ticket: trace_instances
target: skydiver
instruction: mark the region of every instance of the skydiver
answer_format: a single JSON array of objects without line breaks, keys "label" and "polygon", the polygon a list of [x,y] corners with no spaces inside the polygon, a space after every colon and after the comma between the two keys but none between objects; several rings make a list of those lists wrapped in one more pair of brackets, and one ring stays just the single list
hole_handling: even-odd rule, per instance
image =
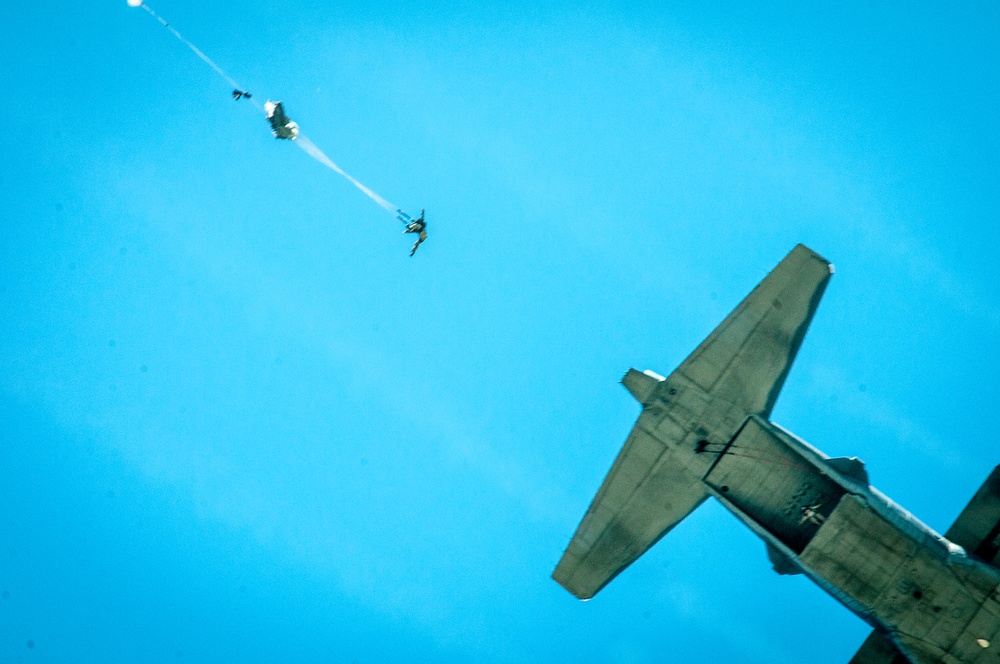
[{"label": "skydiver", "polygon": [[427,233],[426,228],[427,224],[425,220],[425,210],[422,208],[420,217],[407,224],[406,230],[403,231],[404,234],[411,233],[415,233],[419,234],[417,240],[413,246],[409,255],[412,257],[422,242],[423,243],[427,238]]},{"label": "skydiver", "polygon": [[252,94],[246,91],[241,90],[237,89],[233,89],[232,96],[234,100],[238,100],[243,97],[248,99],[252,98]]}]

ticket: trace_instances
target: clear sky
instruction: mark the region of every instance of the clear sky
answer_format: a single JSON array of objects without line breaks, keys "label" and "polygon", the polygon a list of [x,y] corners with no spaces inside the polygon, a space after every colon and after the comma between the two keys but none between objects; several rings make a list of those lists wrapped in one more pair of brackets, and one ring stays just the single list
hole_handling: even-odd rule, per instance
[{"label": "clear sky", "polygon": [[860,455],[876,485],[939,531],[945,529],[1000,458],[997,442],[1000,208],[1000,11],[995,3],[686,3],[206,2],[166,0],[151,5],[260,99],[283,99],[290,116],[331,158],[386,198],[413,213],[426,206],[431,237],[412,260],[400,223],[340,178],[270,132],[264,119],[145,12],[118,1],[11,3],[0,20],[0,86],[7,99],[0,180],[0,656],[3,662],[653,662],[846,663],[868,632],[865,625],[803,577],[777,577],[761,542],[716,504],[708,503],[589,603],[577,601],[548,578],[639,412],[617,381],[630,366],[669,373],[795,244],[802,241],[838,266],[773,418],[831,455]]}]

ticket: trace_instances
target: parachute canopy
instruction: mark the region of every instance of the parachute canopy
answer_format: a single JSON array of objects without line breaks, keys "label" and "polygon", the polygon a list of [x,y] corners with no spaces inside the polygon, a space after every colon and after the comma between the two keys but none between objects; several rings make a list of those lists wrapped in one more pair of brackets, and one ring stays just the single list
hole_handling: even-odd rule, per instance
[{"label": "parachute canopy", "polygon": [[298,124],[290,120],[285,113],[281,101],[274,102],[269,100],[264,105],[264,109],[268,120],[271,126],[273,135],[279,139],[295,140],[298,136],[299,132]]}]

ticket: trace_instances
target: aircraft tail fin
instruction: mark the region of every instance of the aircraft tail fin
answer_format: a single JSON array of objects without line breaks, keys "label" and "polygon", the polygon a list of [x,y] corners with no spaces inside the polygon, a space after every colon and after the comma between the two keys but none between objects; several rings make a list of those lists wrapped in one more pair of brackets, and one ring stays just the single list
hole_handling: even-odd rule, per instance
[{"label": "aircraft tail fin", "polygon": [[621,382],[635,398],[638,401],[645,406],[651,401],[655,393],[656,387],[666,378],[649,370],[641,372],[633,368],[624,376]]}]

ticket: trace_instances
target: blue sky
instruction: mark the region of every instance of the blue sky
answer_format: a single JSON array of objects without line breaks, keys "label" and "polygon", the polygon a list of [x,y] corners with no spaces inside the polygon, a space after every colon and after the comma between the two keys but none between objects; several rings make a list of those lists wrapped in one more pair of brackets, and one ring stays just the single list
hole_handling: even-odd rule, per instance
[{"label": "blue sky", "polygon": [[639,410],[617,381],[630,366],[669,373],[789,249],[803,241],[838,266],[773,418],[831,455],[860,455],[876,486],[943,531],[998,461],[994,419],[1000,326],[998,266],[1000,58],[995,47],[1000,13],[996,7],[784,3],[614,4],[199,2],[166,0],[151,6],[260,98],[284,99],[288,113],[333,160],[410,213],[427,207],[430,238],[413,260],[398,221],[292,145],[272,138],[264,119],[144,12],[120,2],[8,6],[0,31],[7,53],[0,77],[9,102],[0,178],[0,489],[0,660],[16,662],[191,662],[562,661],[847,662],[868,629],[802,577],[777,577],[759,541],[716,504],[705,505],[590,603],[575,600],[548,578]]}]

